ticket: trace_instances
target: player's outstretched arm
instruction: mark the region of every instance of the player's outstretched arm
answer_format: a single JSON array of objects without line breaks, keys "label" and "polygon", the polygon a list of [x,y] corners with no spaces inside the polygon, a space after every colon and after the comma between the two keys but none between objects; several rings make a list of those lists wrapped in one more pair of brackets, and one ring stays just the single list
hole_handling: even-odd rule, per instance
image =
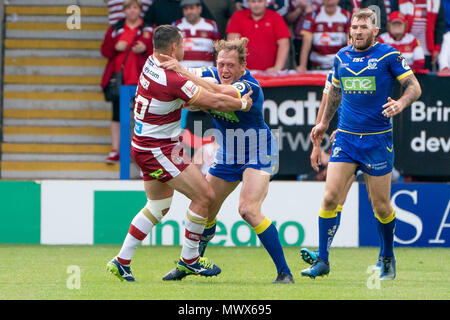
[{"label": "player's outstretched arm", "polygon": [[417,79],[414,74],[410,74],[410,75],[400,80],[399,81],[401,85],[403,93],[399,99],[395,100],[389,97],[387,103],[383,105],[383,115],[386,117],[392,117],[400,113],[413,102],[417,100],[421,95],[422,91],[419,83]]},{"label": "player's outstretched arm", "polygon": [[252,105],[252,101],[251,96],[254,91],[250,91],[241,98],[240,99],[223,94],[214,93],[204,88],[200,88],[198,95],[192,100],[188,103],[202,109],[210,109],[227,112],[232,111],[249,111]]},{"label": "player's outstretched arm", "polygon": [[197,85],[207,89],[212,92],[217,93],[226,94],[238,98],[239,93],[237,92],[235,88],[229,85],[221,85],[211,82],[200,77],[191,72],[179,63],[179,61],[169,56],[161,54],[161,56],[165,57],[167,60],[161,63],[161,67],[170,70],[174,71],[179,73],[193,82]]}]

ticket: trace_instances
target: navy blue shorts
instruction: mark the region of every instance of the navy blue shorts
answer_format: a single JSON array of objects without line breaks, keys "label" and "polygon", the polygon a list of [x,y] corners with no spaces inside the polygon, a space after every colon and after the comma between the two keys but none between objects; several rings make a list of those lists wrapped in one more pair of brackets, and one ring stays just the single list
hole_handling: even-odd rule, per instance
[{"label": "navy blue shorts", "polygon": [[[229,182],[242,181],[242,175],[245,169],[250,168],[266,172],[272,176],[278,172],[278,160],[279,156],[278,149],[274,147],[274,150],[268,150],[269,152],[265,153],[265,152],[251,158],[247,153],[244,161],[240,162],[234,162],[228,163],[225,161],[219,161],[216,153],[216,158],[213,163],[209,169],[209,173],[214,176],[222,179]],[[276,146],[276,141],[271,144]]]},{"label": "navy blue shorts", "polygon": [[386,132],[374,134],[358,134],[350,133],[338,130],[331,151],[329,162],[341,162],[354,163],[358,164],[357,169],[372,176],[382,176],[388,174],[393,170],[394,160],[394,155],[392,134],[392,130]]},{"label": "navy blue shorts", "polygon": [[[279,158],[279,153],[277,141],[272,134],[268,140],[262,139],[258,136],[258,145],[253,144],[247,145],[245,149],[236,149],[234,153],[223,153],[222,148],[217,151],[215,159],[209,170],[210,174],[229,182],[242,181],[243,172],[248,168],[251,168],[265,172],[272,176],[278,172]],[[266,143],[267,143],[265,148],[260,148],[260,139]],[[243,150],[241,154],[240,150]]]},{"label": "navy blue shorts", "polygon": [[236,164],[218,163],[216,159],[209,169],[209,173],[214,176],[222,179],[229,182],[242,181],[243,172],[248,168],[251,168],[265,172],[272,176],[278,172],[278,154],[274,155],[266,156],[267,160],[257,162],[257,163],[248,162],[243,164]]}]

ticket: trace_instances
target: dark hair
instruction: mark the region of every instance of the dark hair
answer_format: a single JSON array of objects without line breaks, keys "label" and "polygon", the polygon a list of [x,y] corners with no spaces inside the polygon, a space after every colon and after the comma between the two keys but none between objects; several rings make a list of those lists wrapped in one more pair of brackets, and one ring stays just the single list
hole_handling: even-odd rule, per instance
[{"label": "dark hair", "polygon": [[180,34],[180,30],[176,27],[172,25],[160,25],[154,30],[153,35],[153,45],[155,50],[165,50],[169,48],[172,43],[178,43],[182,40],[182,36]]}]

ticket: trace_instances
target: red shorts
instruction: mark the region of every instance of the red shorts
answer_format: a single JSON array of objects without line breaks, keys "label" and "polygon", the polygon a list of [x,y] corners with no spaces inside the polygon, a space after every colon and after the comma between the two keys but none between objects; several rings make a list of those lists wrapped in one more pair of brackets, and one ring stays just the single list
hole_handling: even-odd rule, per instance
[{"label": "red shorts", "polygon": [[181,144],[173,144],[154,148],[148,148],[148,150],[142,150],[132,146],[131,149],[131,156],[142,172],[144,181],[153,180],[157,180],[161,182],[166,182],[175,177],[188,167],[189,163],[183,158],[183,149]]}]

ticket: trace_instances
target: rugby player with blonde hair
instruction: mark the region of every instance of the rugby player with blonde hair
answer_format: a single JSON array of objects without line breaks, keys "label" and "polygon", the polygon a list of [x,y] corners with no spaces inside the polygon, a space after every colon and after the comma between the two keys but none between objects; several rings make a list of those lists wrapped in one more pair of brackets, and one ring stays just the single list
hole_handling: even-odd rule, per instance
[{"label": "rugby player with blonde hair", "polygon": [[[249,39],[243,38],[231,40],[222,40],[215,42],[215,50],[217,55],[216,67],[211,67],[189,70],[182,67],[177,61],[173,60],[162,66],[175,70],[190,79],[195,83],[213,92],[231,95],[237,98],[250,92],[253,104],[248,112],[233,111],[225,112],[214,110],[209,111],[213,119],[215,139],[220,146],[216,154],[215,160],[210,168],[206,178],[217,196],[209,208],[208,220],[200,242],[200,254],[203,255],[208,242],[214,237],[216,226],[216,217],[224,201],[242,181],[239,199],[238,211],[241,216],[252,228],[271,257],[276,267],[277,276],[273,283],[293,283],[294,279],[287,264],[276,227],[261,211],[262,204],[267,194],[271,176],[276,173],[278,162],[278,147],[275,139],[263,118],[263,108],[264,97],[262,88],[246,67],[247,45]],[[190,274],[178,268],[174,268],[162,279],[167,280],[179,280]],[[202,77],[215,79],[215,83],[202,79]]]}]

